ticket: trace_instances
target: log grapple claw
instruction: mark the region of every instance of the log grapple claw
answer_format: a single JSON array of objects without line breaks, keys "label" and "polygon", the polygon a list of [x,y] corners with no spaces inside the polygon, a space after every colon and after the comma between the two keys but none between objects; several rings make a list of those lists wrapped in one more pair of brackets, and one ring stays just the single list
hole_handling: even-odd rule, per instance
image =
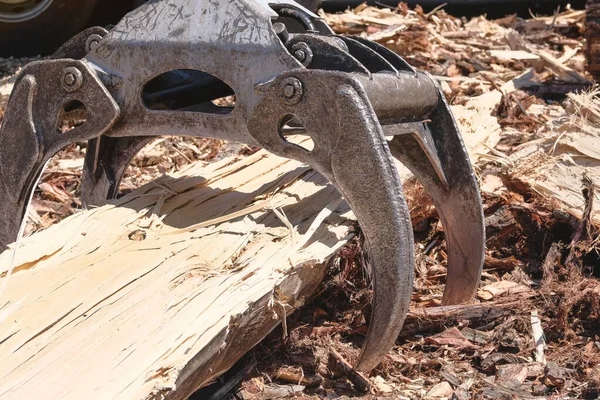
[{"label": "log grapple claw", "polygon": [[[395,342],[408,311],[412,288],[414,262],[411,220],[393,157],[406,164],[432,197],[445,231],[448,249],[448,275],[443,301],[446,305],[471,301],[480,279],[484,253],[484,227],[482,207],[476,179],[458,129],[442,93],[431,76],[413,69],[405,60],[389,50],[364,38],[336,36],[320,18],[290,0],[243,0],[228,2],[205,0],[152,0],[129,14],[109,32],[95,27],[78,35],[60,49],[55,59],[26,65],[14,86],[0,134],[0,251],[15,240],[26,211],[26,205],[46,161],[60,149],[76,141],[89,140],[81,185],[84,204],[98,205],[118,195],[119,184],[132,157],[153,137],[168,135],[211,137],[259,146],[275,154],[309,164],[336,186],[353,210],[365,235],[373,268],[374,307],[366,338],[356,369],[369,370],[377,366]],[[61,113],[77,107],[85,108],[88,117],[83,124],[63,133],[57,126]],[[313,148],[292,141],[292,133],[312,139]]]}]

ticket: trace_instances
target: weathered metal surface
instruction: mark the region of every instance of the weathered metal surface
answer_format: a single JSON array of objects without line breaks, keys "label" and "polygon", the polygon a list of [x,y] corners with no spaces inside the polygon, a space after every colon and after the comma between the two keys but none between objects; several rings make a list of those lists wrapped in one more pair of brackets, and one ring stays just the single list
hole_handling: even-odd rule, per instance
[{"label": "weathered metal surface", "polygon": [[[278,155],[302,161],[312,166],[329,179],[341,192],[355,213],[366,236],[373,265],[374,297],[373,311],[368,333],[357,368],[364,370],[372,369],[377,365],[393,345],[400,331],[407,312],[412,291],[413,269],[413,249],[412,228],[399,177],[382,131],[364,89],[358,80],[344,73],[317,71],[297,71],[283,75],[270,84],[249,123],[250,133],[266,149]],[[314,140],[314,149],[309,151],[282,138],[277,130],[270,128],[279,126],[282,116],[293,115],[304,122],[305,134]],[[304,99],[296,106],[287,105],[279,100],[281,83],[292,77],[303,83]]]},{"label": "weathered metal surface", "polygon": [[447,267],[448,271],[443,301],[443,305],[462,304],[471,301],[475,295],[479,283],[483,265],[485,248],[485,225],[479,188],[457,125],[441,92],[436,110],[430,115],[431,123],[411,128],[412,135],[397,135],[396,126],[390,125],[385,127],[385,135],[396,134],[390,143],[391,153],[413,172],[433,200],[444,229],[448,255]]},{"label": "weathered metal surface", "polygon": [[69,58],[74,59],[80,59],[86,56],[88,52],[97,46],[102,39],[109,32],[105,29],[100,27],[91,27],[78,34],[65,43],[58,49],[55,52],[52,56],[53,59]]},{"label": "weathered metal surface", "polygon": [[[96,74],[82,61],[64,59],[36,62],[29,64],[24,68],[17,81],[8,103],[0,133],[0,197],[2,201],[0,208],[0,251],[16,240],[20,224],[24,217],[29,199],[45,164],[56,152],[74,142],[91,139],[103,134],[115,121],[119,113],[118,105],[100,82]],[[59,130],[58,122],[65,106],[75,101],[86,104],[88,115],[86,123],[64,133]]]},{"label": "weathered metal surface", "polygon": [[[62,57],[83,59],[45,61],[26,66],[14,89],[0,134],[0,195],[7,200],[0,205],[0,249],[15,240],[28,198],[45,161],[61,148],[76,140],[89,140],[82,182],[82,198],[87,205],[98,204],[117,195],[119,184],[129,161],[152,136],[174,135],[214,137],[261,146],[275,154],[305,162],[326,176],[342,193],[354,211],[367,239],[374,272],[374,307],[369,329],[357,368],[365,371],[374,368],[391,348],[402,327],[412,292],[413,244],[410,218],[392,155],[407,164],[433,197],[446,232],[449,252],[448,279],[444,300],[447,304],[471,300],[481,274],[484,240],[482,209],[478,189],[469,160],[450,110],[435,82],[427,74],[415,71],[400,57],[381,46],[361,38],[336,37],[320,18],[291,1],[246,0],[231,2],[188,0],[150,1],[127,16],[108,33],[96,28],[75,37],[57,53]],[[89,116],[83,125],[61,135],[56,126],[62,107],[76,100],[86,107]],[[308,150],[285,139],[290,131],[311,137],[315,147]],[[212,101],[234,94],[236,103],[231,107],[222,107]],[[383,134],[393,136],[389,145]]]}]

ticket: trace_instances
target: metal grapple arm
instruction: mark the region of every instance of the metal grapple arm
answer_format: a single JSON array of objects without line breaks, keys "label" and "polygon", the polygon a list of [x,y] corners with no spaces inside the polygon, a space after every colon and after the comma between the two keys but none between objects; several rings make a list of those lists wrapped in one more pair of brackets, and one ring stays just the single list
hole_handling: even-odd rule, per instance
[{"label": "metal grapple arm", "polygon": [[[445,230],[448,247],[448,277],[443,301],[448,304],[470,301],[478,285],[483,259],[484,241],[483,218],[480,197],[469,159],[446,101],[433,80],[427,74],[413,70],[403,59],[380,45],[361,38],[336,36],[318,17],[289,0],[244,0],[228,2],[194,0],[153,0],[127,16],[109,32],[96,27],[77,36],[57,52],[59,59],[34,63],[24,68],[15,86],[0,133],[0,243],[1,250],[15,240],[26,211],[27,201],[47,160],[59,150],[74,141],[89,140],[82,180],[82,196],[85,204],[99,204],[115,197],[126,166],[141,147],[156,135],[172,135],[213,137],[260,146],[271,152],[309,164],[329,179],[349,202],[366,236],[374,273],[374,309],[357,369],[373,369],[391,348],[402,327],[410,301],[414,268],[412,226],[393,156],[408,166],[433,198]],[[62,111],[77,106],[86,108],[88,117],[84,124],[64,133],[56,128]],[[314,148],[305,148],[288,140],[291,132],[311,137]],[[234,94],[235,106],[224,106],[215,100]]]}]

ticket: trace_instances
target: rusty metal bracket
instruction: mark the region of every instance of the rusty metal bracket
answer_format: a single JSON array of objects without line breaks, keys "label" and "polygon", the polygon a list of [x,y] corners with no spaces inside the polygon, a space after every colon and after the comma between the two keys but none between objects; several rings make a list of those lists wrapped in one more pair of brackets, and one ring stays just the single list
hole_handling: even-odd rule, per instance
[{"label": "rusty metal bracket", "polygon": [[[435,81],[428,74],[414,70],[406,61],[381,45],[356,37],[336,36],[321,19],[291,0],[243,0],[232,2],[189,0],[153,0],[133,11],[109,32],[96,27],[79,34],[57,51],[57,59],[33,63],[24,68],[15,86],[0,133],[0,196],[4,201],[0,205],[0,251],[14,241],[25,214],[27,202],[46,161],[59,150],[74,141],[89,140],[82,180],[82,197],[86,205],[98,205],[116,196],[124,172],[131,159],[151,138],[162,135],[201,136],[243,142],[310,165],[332,181],[352,208],[366,236],[374,273],[374,311],[357,369],[372,370],[393,346],[407,314],[412,288],[414,261],[411,222],[393,156],[408,166],[433,198],[445,230],[448,248],[448,278],[443,301],[447,304],[469,302],[477,289],[483,261],[484,231],[482,207],[476,180],[459,132],[449,108]],[[87,118],[82,125],[64,132],[57,128],[61,113],[77,107],[86,109]],[[293,142],[290,134],[302,135],[313,142],[312,148]],[[228,97],[229,105],[223,105],[222,98]]]}]

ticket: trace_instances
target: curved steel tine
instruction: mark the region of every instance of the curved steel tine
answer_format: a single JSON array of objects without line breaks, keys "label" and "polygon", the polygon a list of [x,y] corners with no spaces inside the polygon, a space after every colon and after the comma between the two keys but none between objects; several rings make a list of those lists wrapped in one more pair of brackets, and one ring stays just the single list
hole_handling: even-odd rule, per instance
[{"label": "curved steel tine", "polygon": [[107,200],[117,198],[119,186],[127,167],[138,152],[156,137],[113,137],[102,136],[88,141],[82,177],[81,190],[81,200],[86,207],[103,205]]},{"label": "curved steel tine", "polygon": [[[356,369],[366,371],[375,368],[390,350],[398,337],[408,311],[412,291],[414,264],[414,246],[411,220],[403,193],[400,179],[386,144],[376,117],[360,111],[360,99],[356,91],[348,87],[337,92],[340,109],[356,110],[356,112],[342,115],[340,121],[340,131],[345,133],[343,141],[344,145],[336,148],[332,155],[332,179],[354,211],[366,237],[370,256],[373,261],[373,310],[367,334]],[[365,132],[360,132],[361,125],[366,128]]]},{"label": "curved steel tine", "polygon": [[[390,153],[380,125],[361,84],[346,74],[321,71],[298,71],[279,78],[269,85],[248,125],[250,133],[264,148],[276,154],[308,163],[325,176],[337,187],[352,208],[366,237],[369,253],[373,263],[373,286],[374,292],[373,311],[366,339],[356,369],[369,370],[377,366],[393,345],[402,327],[408,310],[412,289],[414,264],[412,227],[399,176]],[[288,142],[274,131],[292,114],[305,124],[305,132],[315,142],[312,152]],[[285,94],[300,94],[294,99],[281,99],[281,90]]]},{"label": "curved steel tine", "polygon": [[[40,156],[41,147],[34,126],[32,112],[33,97],[36,87],[36,80],[31,76],[25,76],[21,81],[17,83],[11,96],[3,124],[0,128],[0,177],[0,197],[3,201],[0,205],[0,253],[4,251],[8,245],[16,240],[33,189],[32,184],[28,184],[30,172],[34,170]],[[15,109],[22,110],[26,113],[16,113],[9,111]],[[27,153],[21,150],[28,149]]]},{"label": "curved steel tine", "polygon": [[[5,119],[0,131],[0,198],[4,201],[0,205],[0,251],[16,240],[31,195],[46,163],[55,153],[69,144],[77,141],[88,140],[101,135],[114,124],[119,114],[118,106],[94,73],[85,62],[67,59],[42,61],[29,64],[23,69],[17,81],[6,110]],[[60,132],[57,125],[62,111],[73,102],[82,103],[88,112],[84,123],[67,132]],[[40,84],[44,84],[44,90],[37,90]]]},{"label": "curved steel tine", "polygon": [[359,42],[375,51],[393,65],[397,70],[402,71],[407,71],[411,72],[416,73],[416,70],[401,57],[396,53],[384,46],[378,43],[359,36],[349,36],[350,38]]},{"label": "curved steel tine", "polygon": [[479,283],[483,265],[485,250],[485,226],[480,193],[468,155],[460,135],[459,130],[441,91],[440,100],[430,119],[428,126],[416,126],[407,134],[399,134],[398,129],[404,129],[411,124],[385,127],[385,133],[394,136],[389,145],[393,156],[406,165],[422,184],[434,202],[445,232],[448,256],[446,285],[442,303],[446,305],[466,303],[472,301]]},{"label": "curved steel tine", "polygon": [[[385,134],[395,136],[389,145],[393,155],[409,168],[429,193],[435,204],[446,234],[448,253],[448,272],[443,304],[458,304],[471,301],[475,295],[482,271],[485,247],[485,229],[480,194],[472,168],[458,128],[442,92],[437,88],[439,100],[432,114],[424,117],[432,122],[426,123],[411,123],[384,125]],[[352,38],[375,51],[400,70],[417,72],[399,56],[380,45],[360,38]]]}]

